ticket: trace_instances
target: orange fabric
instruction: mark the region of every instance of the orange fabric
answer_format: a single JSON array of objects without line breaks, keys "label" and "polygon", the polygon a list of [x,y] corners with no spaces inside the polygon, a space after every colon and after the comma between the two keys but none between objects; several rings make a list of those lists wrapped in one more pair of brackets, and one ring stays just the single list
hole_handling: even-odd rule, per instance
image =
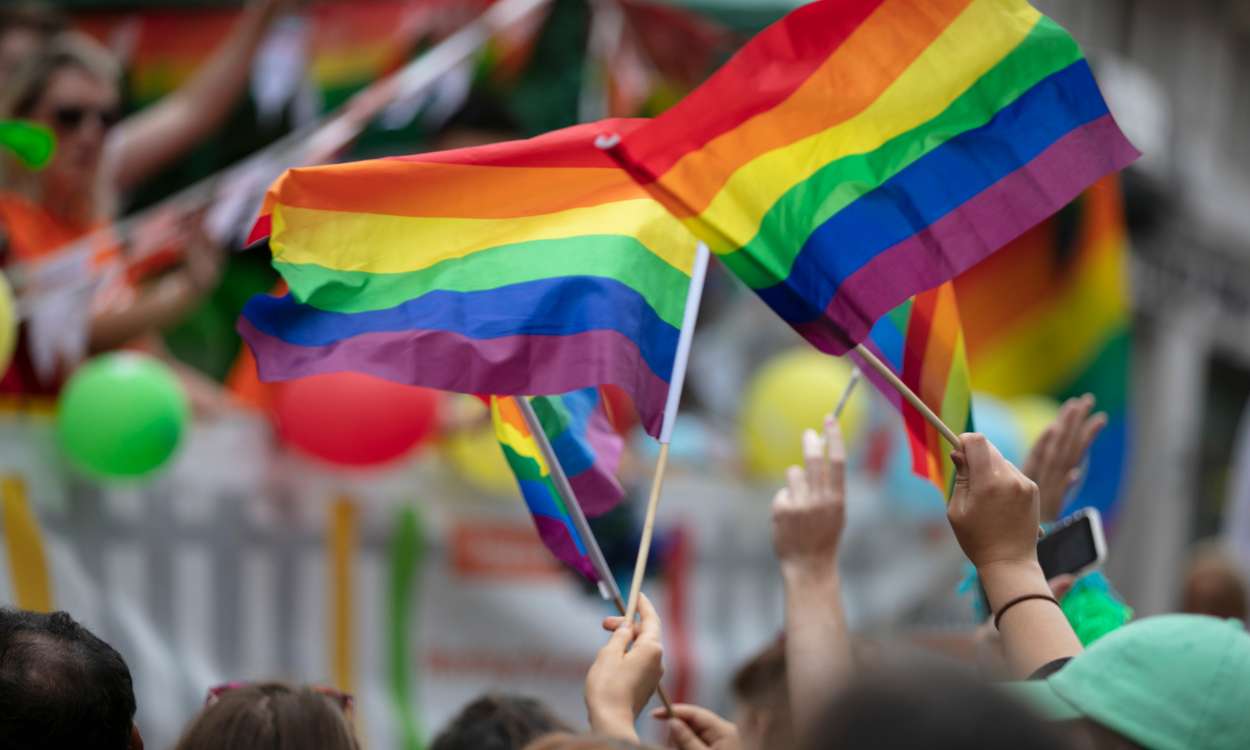
[{"label": "orange fabric", "polygon": [[[105,225],[100,223],[82,225],[55,216],[43,207],[15,194],[0,192],[0,264],[0,268],[49,259],[56,251]],[[11,365],[0,379],[0,394],[40,397],[51,397],[58,393],[69,372],[59,372],[45,382],[39,378],[30,359],[28,333],[24,325],[19,333],[18,347]],[[101,269],[122,259],[120,248],[115,242],[101,243],[92,260],[93,269]],[[107,299],[116,299],[115,295],[131,289],[124,278],[119,277],[118,288],[101,291]]]}]

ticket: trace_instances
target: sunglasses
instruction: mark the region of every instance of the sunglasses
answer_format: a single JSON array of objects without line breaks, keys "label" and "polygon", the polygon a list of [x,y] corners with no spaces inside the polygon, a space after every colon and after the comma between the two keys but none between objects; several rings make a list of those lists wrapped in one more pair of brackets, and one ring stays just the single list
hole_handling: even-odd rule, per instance
[{"label": "sunglasses", "polygon": [[116,108],[99,108],[68,105],[55,108],[53,112],[53,119],[57,128],[66,131],[78,131],[89,118],[94,119],[96,124],[106,132],[121,120],[121,111]]},{"label": "sunglasses", "polygon": [[[339,691],[329,686],[317,685],[308,685],[309,689],[328,698],[339,707],[347,717],[352,718],[354,710],[354,699],[351,694]],[[222,695],[236,689],[250,687],[254,683],[242,682],[230,682],[210,688],[206,697],[205,706],[211,706],[219,700]]]}]

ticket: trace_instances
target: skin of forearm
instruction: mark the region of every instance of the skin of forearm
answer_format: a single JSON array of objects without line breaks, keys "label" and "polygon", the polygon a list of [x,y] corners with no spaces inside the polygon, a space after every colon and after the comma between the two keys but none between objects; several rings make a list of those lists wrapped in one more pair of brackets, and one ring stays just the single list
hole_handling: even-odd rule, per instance
[{"label": "skin of forearm", "polygon": [[788,687],[796,730],[802,731],[818,717],[833,694],[847,679],[851,670],[852,652],[842,603],[840,579],[834,564],[806,567],[784,567],[782,572],[785,592],[786,638],[785,644]]},{"label": "skin of forearm", "polygon": [[[1082,647],[1062,610],[1050,601],[1035,599],[1015,604],[1003,616],[999,624],[999,631],[1008,665],[1013,677],[1023,680],[1041,667],[1057,659],[1075,656],[1082,651]],[[977,569],[992,612],[999,613],[1006,604],[1020,596],[1034,594],[1050,597],[1052,593],[1036,560],[986,564]]]},{"label": "skin of forearm", "polygon": [[89,345],[92,352],[106,351],[122,346],[149,332],[164,329],[178,322],[193,308],[200,298],[197,290],[185,274],[174,274],[159,281],[140,295],[134,302],[123,309],[98,313],[92,318]]}]

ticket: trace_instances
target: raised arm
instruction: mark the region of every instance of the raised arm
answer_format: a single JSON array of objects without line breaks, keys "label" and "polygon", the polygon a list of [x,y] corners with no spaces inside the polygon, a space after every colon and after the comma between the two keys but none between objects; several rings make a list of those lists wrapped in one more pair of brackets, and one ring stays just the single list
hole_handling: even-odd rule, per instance
[{"label": "raised arm", "polygon": [[955,491],[948,508],[948,518],[960,546],[977,569],[999,631],[1010,672],[1017,678],[1025,678],[1052,662],[1079,654],[1083,648],[1057,603],[1037,561],[1036,546],[1039,517],[1039,492],[1036,484],[1008,462],[984,436],[972,433],[961,436],[962,449],[952,454],[957,470]]},{"label": "raised arm", "polygon": [[125,120],[114,130],[109,147],[117,189],[125,191],[156,173],[220,126],[246,87],[253,57],[271,22],[292,4],[292,0],[254,0],[247,7],[230,35],[205,64],[179,89]]},{"label": "raised arm", "polygon": [[823,439],[810,429],[802,437],[806,468],[791,467],[787,475],[787,486],[776,495],[772,510],[774,546],[780,564],[785,595],[785,642],[788,688],[796,728],[800,733],[818,716],[833,693],[845,682],[851,670],[852,652],[842,603],[837,563],[838,544],[845,522],[845,449],[837,421],[828,416]]},{"label": "raised arm", "polygon": [[1042,521],[1049,522],[1057,519],[1069,489],[1082,478],[1080,466],[1094,440],[1107,424],[1107,415],[1103,413],[1092,413],[1096,401],[1090,393],[1078,398],[1067,399],[1055,419],[1042,433],[1032,447],[1022,467],[1023,473],[1038,484],[1040,495],[1040,516]]}]

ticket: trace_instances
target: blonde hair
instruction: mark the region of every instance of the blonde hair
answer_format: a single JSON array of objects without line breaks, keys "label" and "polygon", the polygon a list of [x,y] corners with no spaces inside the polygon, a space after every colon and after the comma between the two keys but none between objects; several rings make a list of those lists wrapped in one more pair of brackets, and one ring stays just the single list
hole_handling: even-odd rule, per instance
[{"label": "blonde hair", "polygon": [[[0,119],[22,119],[30,116],[56,73],[67,68],[76,68],[105,83],[116,86],[121,80],[121,66],[111,52],[93,39],[77,31],[63,31],[53,35],[39,53],[24,63],[7,83],[4,91],[0,95]],[[41,182],[38,176],[6,152],[0,159],[0,183],[4,190],[17,193],[35,202],[42,202]],[[83,205],[69,207],[74,217],[86,220],[93,220],[109,216],[113,207],[111,192],[105,184],[99,181],[84,194]]]}]

